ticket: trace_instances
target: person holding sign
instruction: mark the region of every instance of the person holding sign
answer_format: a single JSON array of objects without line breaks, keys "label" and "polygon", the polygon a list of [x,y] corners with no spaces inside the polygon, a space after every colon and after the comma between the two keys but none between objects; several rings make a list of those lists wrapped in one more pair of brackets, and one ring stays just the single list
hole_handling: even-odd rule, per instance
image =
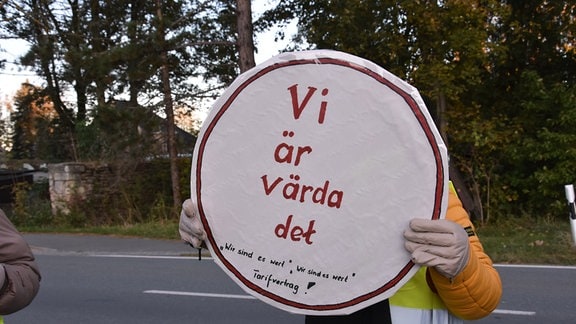
[{"label": "person holding sign", "polygon": [[[495,269],[489,256],[485,253],[468,215],[452,186],[449,194],[446,218],[438,220],[413,219],[404,233],[405,245],[414,263],[422,266],[415,276],[390,298],[349,315],[337,316],[306,316],[306,323],[436,323],[461,323],[465,320],[473,320],[482,318],[490,314],[498,306],[502,292],[502,286],[499,275]],[[184,202],[180,218],[179,231],[182,239],[197,248],[201,247],[207,236],[193,202],[189,199]]]},{"label": "person holding sign", "polygon": [[417,89],[370,61],[345,53],[327,50],[309,50],[281,54],[240,75],[214,104],[201,129],[193,155],[191,175],[191,199],[184,203],[180,221],[180,232],[183,239],[198,248],[205,241],[215,262],[246,292],[280,309],[306,316],[306,323],[455,323],[488,315],[498,304],[501,294],[501,282],[477,237],[468,216],[455,192],[449,190],[448,151]]}]

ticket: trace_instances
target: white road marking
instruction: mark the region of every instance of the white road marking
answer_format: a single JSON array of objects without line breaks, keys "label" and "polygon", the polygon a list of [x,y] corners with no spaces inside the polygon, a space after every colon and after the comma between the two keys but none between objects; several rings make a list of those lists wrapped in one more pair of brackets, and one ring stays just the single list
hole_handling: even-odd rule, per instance
[{"label": "white road marking", "polygon": [[[182,296],[207,297],[216,298],[241,299],[256,299],[255,297],[248,295],[242,295],[220,294],[210,293],[188,292],[178,291],[156,290],[147,290],[142,293],[153,294],[175,295]],[[528,311],[508,310],[497,309],[492,313],[496,314],[509,315],[534,316],[537,312]]]},{"label": "white road marking", "polygon": [[239,299],[256,299],[255,297],[248,295],[241,295],[223,294],[207,293],[187,292],[177,291],[155,290],[147,290],[142,293],[155,294],[159,294],[176,295],[185,296],[208,297],[220,298]]},{"label": "white road marking", "polygon": [[[198,260],[198,256],[166,256],[144,255],[133,255],[113,254],[93,254],[89,256],[95,257],[99,257],[122,258],[133,258],[156,259],[175,259],[180,260],[178,259],[189,260]],[[213,260],[213,258],[212,257],[208,257],[202,256],[202,260]]]},{"label": "white road marking", "polygon": [[495,267],[500,268],[517,268],[548,269],[569,270],[576,270],[576,266],[566,266],[544,265],[537,265],[515,264],[494,264]]},{"label": "white road marking", "polygon": [[513,315],[534,316],[535,314],[536,316],[536,312],[530,311],[525,311],[509,310],[495,309],[497,310],[493,311],[494,314]]}]

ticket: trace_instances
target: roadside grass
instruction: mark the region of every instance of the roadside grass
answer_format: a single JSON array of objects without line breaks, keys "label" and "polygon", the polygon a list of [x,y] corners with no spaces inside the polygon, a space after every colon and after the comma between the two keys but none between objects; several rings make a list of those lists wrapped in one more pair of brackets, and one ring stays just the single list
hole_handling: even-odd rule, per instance
[{"label": "roadside grass", "polygon": [[[513,218],[477,227],[478,234],[485,250],[495,263],[520,264],[571,265],[576,265],[576,249],[573,245],[569,220],[564,221],[556,220],[542,220],[524,217],[526,218]],[[36,226],[32,227],[24,226],[19,228],[22,232],[65,233],[108,235],[134,237],[143,237],[157,239],[179,240],[177,220],[151,222],[127,225],[83,227],[57,226]]]},{"label": "roadside grass", "polygon": [[178,221],[157,221],[151,222],[123,225],[92,226],[82,227],[58,226],[20,226],[19,230],[24,233],[55,233],[78,234],[109,235],[114,236],[137,237],[141,237],[153,239],[179,240],[178,225]]},{"label": "roadside grass", "polygon": [[573,244],[569,220],[562,221],[537,219],[524,217],[525,218],[512,218],[476,228],[486,253],[492,258],[495,263],[519,264],[570,265],[576,265],[576,249]]}]

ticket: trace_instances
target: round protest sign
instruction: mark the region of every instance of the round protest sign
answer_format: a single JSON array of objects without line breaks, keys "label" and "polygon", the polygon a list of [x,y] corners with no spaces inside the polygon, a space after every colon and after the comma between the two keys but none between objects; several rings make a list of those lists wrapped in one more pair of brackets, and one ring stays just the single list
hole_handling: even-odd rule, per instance
[{"label": "round protest sign", "polygon": [[412,218],[439,219],[445,214],[447,199],[447,156],[446,149],[417,90],[373,63],[342,52],[318,50],[281,54],[242,74],[215,103],[203,125],[194,152],[191,181],[192,197],[207,233],[210,252],[220,267],[247,292],[274,306],[295,313],[321,315],[348,314],[390,297],[418,270],[404,248],[403,232]]}]

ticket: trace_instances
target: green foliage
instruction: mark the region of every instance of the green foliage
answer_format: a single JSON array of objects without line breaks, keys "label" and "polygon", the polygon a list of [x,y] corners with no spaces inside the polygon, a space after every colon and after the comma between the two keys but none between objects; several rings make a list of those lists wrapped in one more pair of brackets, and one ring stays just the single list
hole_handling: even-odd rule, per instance
[{"label": "green foliage", "polygon": [[475,189],[484,203],[485,219],[490,219],[492,214],[498,217],[516,217],[526,214],[541,217],[559,217],[564,215],[565,210],[564,185],[575,181],[572,166],[575,158],[576,132],[575,90],[573,86],[566,83],[546,84],[536,71],[526,70],[520,77],[511,97],[515,102],[516,110],[522,113],[513,113],[509,110],[500,112],[492,117],[478,106],[476,109],[454,110],[450,112],[450,120],[466,120],[465,126],[449,128],[452,157],[459,168],[464,171],[469,182],[476,185]]},{"label": "green foliage", "polygon": [[502,161],[508,160],[502,148],[508,146],[516,137],[517,131],[507,123],[505,118],[486,119],[481,117],[480,107],[474,106],[464,109],[452,110],[448,112],[449,120],[466,120],[466,125],[449,125],[448,131],[450,147],[450,157],[453,164],[465,175],[465,180],[469,183],[471,193],[477,201],[482,201],[483,213],[479,217],[481,222],[488,222],[494,214],[514,215],[515,211],[504,209],[517,201],[517,194],[506,182],[507,175],[503,170]]},{"label": "green foliage", "polygon": [[573,167],[576,156],[576,87],[563,84],[554,84],[546,85],[536,72],[526,72],[522,77],[521,81],[522,91],[525,95],[519,102],[519,106],[523,108],[526,113],[519,120],[523,122],[525,131],[520,135],[520,143],[515,149],[510,162],[517,169],[523,171],[524,176],[514,179],[514,183],[519,193],[520,205],[527,210],[537,210],[541,216],[562,215],[565,209],[564,185],[575,182],[576,178]]}]

